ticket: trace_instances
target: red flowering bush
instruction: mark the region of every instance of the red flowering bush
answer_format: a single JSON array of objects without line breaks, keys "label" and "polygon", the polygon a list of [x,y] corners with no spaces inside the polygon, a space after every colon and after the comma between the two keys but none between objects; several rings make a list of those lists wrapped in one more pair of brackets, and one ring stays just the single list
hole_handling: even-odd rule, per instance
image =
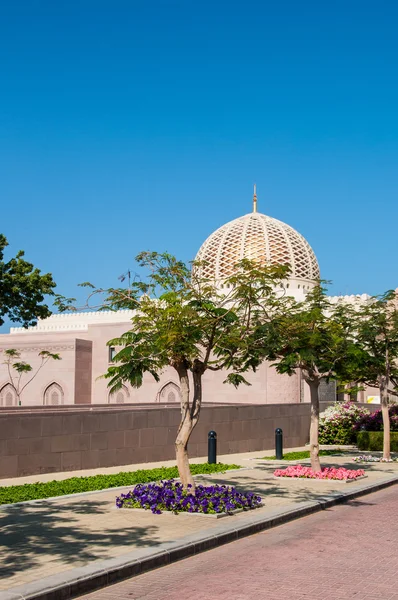
[{"label": "red flowering bush", "polygon": [[[355,432],[364,430],[365,431],[383,431],[383,422],[381,409],[380,409],[371,414],[365,415],[361,418],[355,423],[353,428]],[[391,404],[389,408],[390,423],[390,427],[391,431],[398,431],[398,404]]]},{"label": "red flowering bush", "polygon": [[278,469],[274,471],[274,476],[279,477],[302,478],[329,480],[352,480],[364,476],[364,469],[355,469],[353,470],[342,467],[337,468],[335,467],[326,467],[322,468],[321,472],[314,472],[311,468],[300,465],[293,465],[283,469]]}]

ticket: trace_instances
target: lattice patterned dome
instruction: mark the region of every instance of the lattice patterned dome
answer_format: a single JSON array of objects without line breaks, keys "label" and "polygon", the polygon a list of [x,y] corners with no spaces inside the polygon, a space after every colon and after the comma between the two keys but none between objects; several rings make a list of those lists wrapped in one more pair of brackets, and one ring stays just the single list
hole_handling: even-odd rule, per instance
[{"label": "lattice patterned dome", "polygon": [[320,276],[319,266],[315,255],[311,247],[302,235],[288,225],[278,220],[257,212],[257,197],[255,191],[253,199],[253,212],[227,223],[218,229],[208,237],[199,250],[195,259],[206,262],[201,268],[202,274],[210,279],[221,282],[234,272],[236,264],[243,258],[253,259],[263,264],[289,264],[291,268],[289,281],[297,283],[294,287],[305,289],[299,282],[304,279],[308,284]]}]

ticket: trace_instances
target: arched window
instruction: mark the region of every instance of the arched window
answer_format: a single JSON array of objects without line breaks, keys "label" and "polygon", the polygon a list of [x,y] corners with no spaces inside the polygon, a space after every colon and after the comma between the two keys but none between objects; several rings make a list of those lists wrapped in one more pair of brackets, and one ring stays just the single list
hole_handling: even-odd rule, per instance
[{"label": "arched window", "polygon": [[169,382],[163,386],[160,390],[157,398],[158,402],[164,402],[169,403],[180,402],[181,396],[180,388],[175,382]]},{"label": "arched window", "polygon": [[116,396],[116,404],[123,404],[124,402],[124,396],[123,392],[119,391]]},{"label": "arched window", "polygon": [[124,384],[121,389],[113,393],[110,393],[108,397],[108,403],[111,404],[122,404],[129,401],[130,394],[128,389]]},{"label": "arched window", "polygon": [[44,393],[44,404],[47,405],[53,405],[51,406],[62,405],[64,402],[64,395],[62,387],[57,383],[53,381],[46,389]]},{"label": "arched window", "polygon": [[0,391],[0,406],[15,406],[18,404],[16,391],[10,383],[6,383]]}]

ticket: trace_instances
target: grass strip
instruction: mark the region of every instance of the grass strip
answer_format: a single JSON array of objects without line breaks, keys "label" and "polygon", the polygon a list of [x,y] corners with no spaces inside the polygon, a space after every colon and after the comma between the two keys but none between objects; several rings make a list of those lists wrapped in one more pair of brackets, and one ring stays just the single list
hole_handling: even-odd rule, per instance
[{"label": "grass strip", "polygon": [[[294,460],[300,460],[310,458],[310,451],[298,451],[296,452],[290,452],[283,455],[283,460],[289,461]],[[342,453],[342,451],[338,449],[333,450],[320,450],[319,455],[322,456],[330,456],[337,455]],[[264,460],[276,460],[276,456],[267,456],[262,458]]]},{"label": "grass strip", "polygon": [[[133,485],[139,483],[144,483],[166,479],[179,478],[177,467],[161,467],[153,469],[146,469],[107,475],[100,475],[81,477],[74,477],[59,481],[55,480],[48,482],[39,482],[12,486],[0,487],[0,505],[32,500],[41,499],[91,491],[98,491],[109,488]],[[240,468],[238,465],[217,463],[213,464],[190,464],[191,471],[193,475],[218,473]]]}]

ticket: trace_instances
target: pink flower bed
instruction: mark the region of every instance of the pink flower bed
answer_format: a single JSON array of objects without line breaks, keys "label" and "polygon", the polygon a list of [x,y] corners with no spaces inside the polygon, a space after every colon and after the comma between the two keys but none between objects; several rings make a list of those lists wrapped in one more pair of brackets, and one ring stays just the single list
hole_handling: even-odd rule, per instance
[{"label": "pink flower bed", "polygon": [[363,469],[355,469],[353,470],[342,467],[338,468],[332,467],[326,467],[322,468],[321,472],[314,472],[311,468],[300,465],[293,465],[283,469],[276,469],[274,472],[274,476],[279,477],[304,478],[328,480],[352,480],[364,476],[365,473]]}]

